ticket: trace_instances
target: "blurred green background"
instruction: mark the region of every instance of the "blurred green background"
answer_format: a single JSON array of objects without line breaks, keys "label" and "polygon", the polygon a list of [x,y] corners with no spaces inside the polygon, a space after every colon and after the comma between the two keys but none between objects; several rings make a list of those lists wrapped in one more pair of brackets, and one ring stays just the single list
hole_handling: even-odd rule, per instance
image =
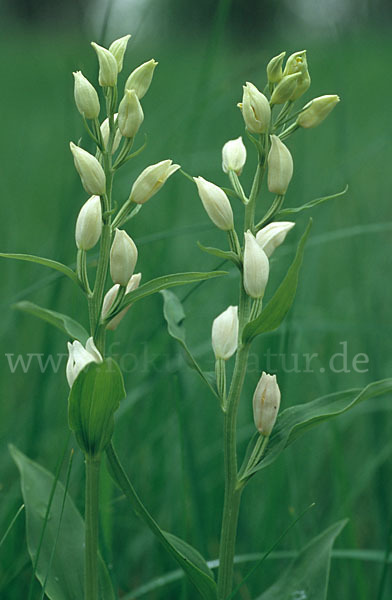
[{"label": "blurred green background", "polygon": [[[132,32],[122,78],[140,63],[153,57],[159,61],[151,89],[143,101],[145,119],[138,142],[148,133],[148,148],[119,173],[114,192],[125,200],[135,177],[147,165],[170,157],[188,172],[227,186],[221,167],[221,145],[245,132],[237,105],[247,80],[264,89],[266,63],[275,54],[306,49],[313,84],[303,100],[327,93],[338,93],[342,100],[330,118],[317,129],[297,132],[287,143],[294,157],[295,173],[285,203],[291,207],[350,186],[347,194],[312,211],[314,221],[295,304],[284,326],[255,344],[239,420],[239,436],[244,448],[253,430],[250,400],[268,351],[287,357],[276,364],[284,408],[342,389],[361,386],[390,375],[391,239],[391,125],[390,110],[391,4],[350,0],[313,3],[308,0],[241,2],[124,1],[63,3],[3,0],[0,10],[1,145],[0,149],[1,251],[34,253],[70,264],[75,262],[74,223],[85,196],[75,171],[68,144],[81,138],[85,148],[91,148],[74,104],[72,71],[81,70],[93,82],[97,74],[96,57],[88,43],[93,39],[106,45],[117,37]],[[128,394],[118,412],[115,441],[138,491],[163,528],[185,538],[210,559],[217,557],[223,482],[221,446],[221,417],[214,399],[185,364],[178,347],[168,335],[162,315],[162,300],[159,294],[134,305],[116,333],[108,336],[109,353],[121,356]],[[266,550],[298,514],[314,501],[316,505],[283,540],[279,550],[296,550],[327,526],[344,517],[351,519],[337,543],[336,548],[385,551],[392,514],[391,497],[392,454],[390,398],[376,398],[335,421],[307,434],[250,484],[244,495],[237,549],[238,554]],[[36,265],[1,261],[0,539],[21,501],[19,478],[6,446],[11,442],[53,472],[67,438],[67,390],[64,355],[57,374],[49,366],[42,375],[36,355],[60,357],[66,350],[66,338],[58,331],[10,307],[23,298],[88,322],[83,297],[64,279]],[[192,184],[178,173],[127,227],[139,247],[139,267],[144,281],[171,272],[215,269],[219,260],[200,252],[196,243],[226,247],[225,235],[211,225]],[[102,488],[102,548],[122,595],[176,567],[131,512],[105,475]],[[213,318],[236,300],[236,275],[231,269],[228,277],[175,291],[184,302],[188,342],[205,369],[214,369],[209,335]],[[22,515],[0,552],[0,597],[9,600],[26,597],[32,571],[24,541],[24,519]],[[381,562],[336,558],[332,565],[329,598],[374,598],[381,572]],[[310,214],[302,214],[284,246],[275,253],[268,294],[272,293],[284,274]],[[253,598],[278,576],[288,560],[269,560],[241,592],[244,599]],[[79,508],[83,507],[83,462],[77,450],[69,489]],[[150,599],[193,598],[193,593],[178,582],[146,594]],[[348,372],[333,372],[329,367],[330,357],[347,347]],[[249,156],[242,180],[249,187],[256,161],[251,145],[244,137]],[[28,370],[10,368],[18,355],[33,356]],[[370,358],[360,372],[352,368],[352,358],[362,352]],[[307,373],[302,355],[318,353]],[[384,598],[392,595],[392,579],[388,578]],[[240,224],[241,206],[233,206]],[[295,369],[294,354],[299,356],[299,369]],[[263,200],[265,208],[271,200],[266,193]]]}]

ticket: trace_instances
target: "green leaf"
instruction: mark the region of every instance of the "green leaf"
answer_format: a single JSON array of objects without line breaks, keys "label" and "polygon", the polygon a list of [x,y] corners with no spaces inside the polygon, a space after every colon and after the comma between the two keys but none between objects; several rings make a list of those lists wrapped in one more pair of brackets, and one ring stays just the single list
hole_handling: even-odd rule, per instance
[{"label": "green leaf", "polygon": [[206,247],[199,242],[197,242],[198,247],[205,252],[212,255],[216,256],[225,260],[229,260],[235,264],[239,268],[243,267],[242,266],[238,256],[234,252],[230,251],[226,251],[218,248],[212,247]]},{"label": "green leaf", "polygon": [[125,397],[125,392],[123,379],[120,369],[115,361],[111,358],[107,358],[101,363],[90,363],[81,371],[73,384],[69,395],[68,408],[69,425],[74,432],[79,445],[83,451],[93,457],[101,454],[111,440],[114,426],[114,414],[118,407],[121,399]]},{"label": "green leaf", "polygon": [[71,337],[80,341],[84,346],[89,336],[89,335],[82,325],[70,317],[66,315],[41,307],[29,301],[22,301],[13,305],[13,308],[28,313],[45,321],[56,327]]},{"label": "green leaf", "polygon": [[247,343],[254,339],[257,335],[274,330],[282,323],[294,300],[298,282],[299,273],[302,263],[305,245],[313,221],[310,219],[307,227],[299,242],[295,257],[284,279],[274,295],[257,318],[246,325],[243,332],[243,342]]},{"label": "green leaf", "polygon": [[[287,408],[278,417],[265,453],[261,461],[248,473],[251,475],[268,466],[275,461],[284,449],[307,431],[316,425],[346,412],[362,401],[392,392],[392,378],[371,383],[361,390],[353,389],[324,396],[310,402]],[[248,446],[248,451],[254,443],[253,438]],[[256,432],[256,436],[260,435]]]},{"label": "green leaf", "polygon": [[185,313],[182,304],[178,298],[173,292],[166,290],[162,290],[160,293],[162,294],[164,303],[163,306],[163,314],[168,326],[168,331],[171,336],[180,343],[185,353],[187,359],[187,363],[191,368],[195,370],[217,398],[219,398],[216,391],[211,382],[209,374],[204,373],[192,355],[186,344],[184,323]]},{"label": "green leaf", "polygon": [[59,262],[49,259],[32,255],[26,254],[22,254],[0,253],[0,257],[13,259],[36,263],[50,268],[58,271],[70,278],[72,281],[78,285],[80,285],[79,281],[75,272],[69,267]]},{"label": "green leaf", "polygon": [[332,547],[336,538],[340,533],[346,524],[348,520],[342,520],[329,527],[317,536],[306,545],[285,571],[279,574],[278,580],[267,590],[261,595],[256,600],[326,600],[327,596]]},{"label": "green leaf", "polygon": [[132,484],[129,480],[120,462],[112,444],[109,444],[106,450],[110,472],[114,480],[129,501],[136,515],[145,523],[167,551],[177,562],[181,567],[189,580],[199,592],[204,600],[217,600],[217,587],[213,575],[206,562],[199,552],[182,540],[175,536],[162,530],[142,502],[136,492]]},{"label": "green leaf", "polygon": [[217,277],[228,274],[224,271],[214,271],[212,272],[197,272],[179,273],[160,277],[152,280],[142,285],[135,290],[127,294],[117,311],[111,315],[111,318],[123,310],[127,306],[143,298],[168,288],[198,282]]},{"label": "green leaf", "polygon": [[329,200],[334,199],[343,195],[348,191],[348,186],[347,184],[343,191],[331,195],[318,198],[312,200],[299,207],[288,208],[280,210],[275,216],[279,218],[290,216],[292,214],[300,213],[304,210],[310,209],[316,206]]},{"label": "green leaf", "polygon": [[[84,522],[70,497],[67,493],[61,524],[60,531],[58,530],[65,490],[63,484],[58,480],[54,494],[37,565],[36,575],[42,586],[46,578],[48,565],[52,557],[53,546],[58,534],[58,539],[51,567],[46,585],[45,592],[50,600],[72,600],[84,598]],[[26,532],[28,549],[33,565],[35,562],[46,514],[47,502],[54,484],[54,477],[51,473],[27,457],[16,448],[11,445],[10,452],[20,472],[22,492],[26,511]],[[102,559],[100,559],[101,594],[99,600],[114,600],[114,594],[107,571]]]}]

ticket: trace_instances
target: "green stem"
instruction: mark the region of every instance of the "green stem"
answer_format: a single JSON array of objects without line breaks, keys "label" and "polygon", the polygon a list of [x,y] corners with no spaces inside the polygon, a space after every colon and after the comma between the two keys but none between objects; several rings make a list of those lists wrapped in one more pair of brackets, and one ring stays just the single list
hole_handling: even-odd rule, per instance
[{"label": "green stem", "polygon": [[225,481],[225,491],[219,555],[218,595],[219,600],[224,600],[230,593],[232,588],[234,555],[239,511],[242,490],[238,486],[236,438],[236,425],[238,406],[245,377],[249,350],[249,345],[238,347],[234,371],[227,404],[227,411],[224,417],[224,459]]},{"label": "green stem", "polygon": [[99,480],[100,458],[93,458],[85,456],[86,480],[85,507],[85,600],[98,600],[98,540]]}]

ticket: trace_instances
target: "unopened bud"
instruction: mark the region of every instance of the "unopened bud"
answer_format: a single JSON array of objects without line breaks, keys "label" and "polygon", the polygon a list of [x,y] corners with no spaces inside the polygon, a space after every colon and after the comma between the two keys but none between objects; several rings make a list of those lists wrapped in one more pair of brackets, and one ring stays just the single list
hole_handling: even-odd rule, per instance
[{"label": "unopened bud", "polygon": [[125,85],[125,89],[134,89],[139,99],[142,99],[147,92],[151,84],[152,79],[153,75],[155,69],[158,64],[153,58],[149,61],[144,63],[135,69],[130,75],[127,80]]},{"label": "unopened bud", "polygon": [[94,247],[98,241],[100,237],[102,229],[102,213],[100,197],[97,195],[90,197],[80,210],[76,223],[75,237],[77,248],[87,251]]},{"label": "unopened bud", "polygon": [[[106,294],[104,298],[102,309],[102,318],[105,318],[109,313],[111,308],[120,288],[119,284],[115,284]],[[120,322],[128,311],[131,306],[132,305],[128,305],[107,324],[106,328],[113,331],[117,328]],[[127,294],[134,290],[138,288],[141,280],[141,273],[133,274],[127,285],[125,294]]]},{"label": "unopened bud", "polygon": [[243,87],[243,98],[242,103],[238,104],[239,108],[241,109],[245,124],[249,132],[254,133],[264,133],[268,131],[271,117],[271,111],[269,103],[266,97],[252,83],[248,82]]},{"label": "unopened bud", "polygon": [[144,119],[143,111],[138,98],[134,90],[125,90],[124,96],[119,106],[118,119],[118,126],[121,133],[124,137],[131,138],[135,137]]},{"label": "unopened bud", "polygon": [[270,135],[271,147],[268,156],[268,188],[270,192],[279,195],[285,195],[293,174],[293,160],[290,152],[283,142],[275,135]]},{"label": "unopened bud", "polygon": [[312,128],[318,126],[329,114],[340,100],[339,96],[335,95],[325,95],[314,99],[305,106],[303,112],[301,112],[297,119],[297,125],[298,125],[304,128]]},{"label": "unopened bud", "polygon": [[301,73],[293,73],[293,74],[285,76],[281,80],[274,90],[271,97],[271,104],[282,104],[291,99],[296,89],[298,82],[299,78],[301,77]]},{"label": "unopened bud", "polygon": [[290,75],[296,73],[300,73],[300,77],[298,78],[297,85],[290,98],[293,101],[297,99],[301,96],[306,92],[310,85],[311,81],[308,69],[306,54],[306,50],[305,50],[294,53],[287,60],[284,71],[284,76]]},{"label": "unopened bud", "polygon": [[111,247],[110,256],[110,272],[113,282],[122,285],[124,288],[128,283],[133,273],[137,261],[138,253],[137,248],[131,237],[123,230],[116,229],[115,236]]},{"label": "unopened bud", "polygon": [[258,431],[264,436],[269,436],[271,433],[275,424],[279,410],[281,395],[276,379],[276,375],[272,376],[263,372],[261,377],[256,387],[253,398],[253,412],[255,425]]},{"label": "unopened bud", "polygon": [[220,229],[226,231],[232,230],[234,226],[233,215],[232,209],[228,198],[224,191],[221,188],[199,176],[193,178],[197,186],[199,196],[208,215],[215,225]]},{"label": "unopened bud", "polygon": [[217,359],[227,360],[236,352],[238,344],[238,331],[239,327],[238,314],[238,306],[229,306],[226,310],[214,319],[212,327],[212,345],[216,360]]},{"label": "unopened bud", "polygon": [[259,245],[264,251],[268,258],[271,256],[277,247],[283,243],[288,232],[294,227],[295,223],[293,222],[286,222],[283,221],[279,222],[272,222],[262,229],[256,234],[256,240]]},{"label": "unopened bud", "polygon": [[130,201],[139,204],[143,204],[159,191],[170,176],[180,168],[180,165],[176,164],[172,164],[172,160],[165,160],[150,166],[143,170],[141,174],[137,178],[133,184],[130,196]]},{"label": "unopened bud", "polygon": [[70,142],[70,148],[74,158],[74,164],[80,176],[83,187],[89,195],[103,195],[106,190],[106,179],[104,171],[98,160],[92,155],[83,149]]},{"label": "unopened bud", "polygon": [[252,233],[248,230],[245,234],[245,245],[243,267],[243,274],[244,288],[247,294],[254,299],[263,297],[268,280],[269,274],[269,263],[267,255],[264,251],[258,244]]},{"label": "unopened bud", "polygon": [[237,139],[231,140],[224,144],[222,151],[222,168],[225,173],[227,173],[231,170],[235,172],[238,176],[241,175],[244,165],[246,161],[246,148],[242,140],[242,137],[238,137]]},{"label": "unopened bud", "polygon": [[87,341],[85,349],[77,339],[72,344],[68,342],[68,347],[69,357],[67,362],[66,371],[67,380],[70,388],[71,388],[79,373],[89,364],[93,362],[100,363],[103,361],[101,354],[96,347],[92,337],[90,337]]},{"label": "unopened bud", "polygon": [[81,115],[88,119],[94,119],[98,117],[100,110],[100,105],[98,95],[94,87],[80,71],[78,71],[73,73],[74,79],[74,97],[77,108]]},{"label": "unopened bud", "polygon": [[131,36],[130,34],[122,37],[112,42],[108,50],[112,53],[116,60],[118,69],[118,73],[120,73],[123,67],[123,60],[125,52],[126,51],[128,42]]},{"label": "unopened bud", "polygon": [[98,56],[99,66],[99,84],[103,87],[113,87],[116,85],[118,73],[118,68],[117,61],[113,54],[110,51],[94,42],[91,43]]},{"label": "unopened bud", "polygon": [[267,66],[267,76],[269,83],[279,83],[283,76],[282,69],[282,65],[286,52],[283,52],[278,55],[272,58],[269,62]]},{"label": "unopened bud", "polygon": [[[105,148],[107,148],[109,142],[110,130],[109,118],[106,118],[102,123],[100,127],[101,131],[102,140]],[[115,134],[113,143],[112,148],[112,155],[117,150],[121,141],[121,132],[117,129]],[[118,116],[118,113],[114,113],[114,120],[115,122]]]}]

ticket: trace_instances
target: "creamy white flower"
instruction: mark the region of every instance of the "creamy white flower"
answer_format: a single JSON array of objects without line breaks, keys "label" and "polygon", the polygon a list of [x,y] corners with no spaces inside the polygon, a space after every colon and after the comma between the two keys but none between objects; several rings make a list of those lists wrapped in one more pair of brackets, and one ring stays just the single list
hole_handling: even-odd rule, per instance
[{"label": "creamy white flower", "polygon": [[270,60],[267,66],[267,78],[270,83],[277,83],[281,80],[283,75],[282,70],[282,65],[286,52],[284,51]]},{"label": "creamy white flower", "polygon": [[270,135],[271,147],[268,156],[268,188],[270,192],[279,195],[285,195],[293,174],[293,160],[290,152],[277,135]]},{"label": "creamy white flower", "polygon": [[242,140],[241,136],[236,139],[231,140],[224,144],[222,151],[222,168],[225,173],[228,173],[232,169],[238,176],[241,175],[244,165],[246,161],[246,148]]},{"label": "creamy white flower", "polygon": [[284,242],[287,234],[294,226],[295,222],[287,222],[281,221],[279,222],[272,222],[259,231],[256,235],[256,240],[259,245],[264,251],[269,258],[272,255],[275,249]]},{"label": "creamy white flower", "polygon": [[226,231],[233,229],[234,225],[232,209],[228,198],[224,191],[221,188],[199,176],[193,178],[196,184],[200,198],[208,215],[215,225],[220,229]]},{"label": "creamy white flower", "polygon": [[110,272],[113,282],[121,285],[125,287],[128,283],[133,273],[137,261],[138,255],[137,247],[130,236],[123,230],[116,229],[115,236],[111,247],[110,256]]},{"label": "creamy white flower", "polygon": [[212,331],[212,345],[216,360],[218,359],[228,360],[236,351],[238,344],[238,331],[239,327],[238,316],[238,306],[229,306],[226,310],[213,320]]},{"label": "creamy white flower", "polygon": [[83,186],[87,193],[91,195],[103,195],[106,190],[106,179],[104,171],[98,160],[92,155],[83,149],[77,146],[72,142],[70,142],[70,148],[74,158],[75,167],[79,174]]},{"label": "creamy white flower", "polygon": [[127,80],[125,85],[125,89],[129,90],[134,89],[139,99],[142,99],[147,92],[151,84],[153,75],[155,69],[158,64],[153,58],[149,61],[144,63],[135,69],[130,75]]},{"label": "creamy white flower", "polygon": [[264,133],[268,131],[271,118],[271,111],[269,101],[262,92],[260,92],[252,83],[248,82],[243,87],[243,101],[238,105],[242,112],[245,124],[249,132],[254,133]]},{"label": "creamy white flower", "polygon": [[99,63],[99,84],[103,87],[113,87],[116,85],[118,73],[118,64],[116,59],[114,55],[107,49],[93,42],[91,44],[95,51],[96,51]]},{"label": "creamy white flower", "polygon": [[138,131],[144,119],[144,114],[135,90],[125,90],[123,99],[120,101],[118,116],[118,128],[123,136],[129,138],[133,138]]},{"label": "creamy white flower", "polygon": [[247,294],[253,298],[262,298],[268,281],[269,273],[269,263],[268,258],[264,250],[260,247],[252,233],[248,230],[245,234],[245,245],[243,267],[243,274],[244,288]]},{"label": "creamy white flower", "polygon": [[67,362],[66,371],[67,380],[70,387],[71,388],[79,373],[89,364],[93,362],[98,363],[103,361],[101,354],[96,347],[92,337],[89,337],[87,341],[85,349],[83,346],[77,339],[72,344],[68,342],[68,347],[69,357]]},{"label": "creamy white flower", "polygon": [[100,197],[95,195],[90,197],[80,210],[76,223],[75,238],[77,247],[86,251],[94,247],[100,237],[102,229],[102,213]]},{"label": "creamy white flower", "polygon": [[323,95],[325,96],[318,97],[314,99],[305,106],[303,112],[301,112],[297,119],[297,124],[304,128],[312,128],[318,126],[330,113],[340,100],[339,96],[335,95]]},{"label": "creamy white flower", "polygon": [[115,58],[117,63],[118,71],[120,73],[123,67],[123,60],[124,56],[127,46],[129,40],[131,36],[130,34],[127,35],[113,41],[108,50],[112,53]]},{"label": "creamy white flower", "polygon": [[[105,318],[108,314],[112,306],[115,299],[120,288],[119,284],[116,284],[109,289],[104,298],[102,310],[102,318]],[[118,326],[120,322],[127,312],[132,305],[131,304],[124,309],[112,319],[111,319],[106,328],[110,330],[115,330]],[[141,273],[133,275],[129,281],[127,285],[125,294],[127,294],[134,290],[138,288],[141,280]]]},{"label": "creamy white flower", "polygon": [[79,112],[87,119],[94,119],[98,117],[100,110],[100,105],[98,95],[94,87],[80,71],[78,71],[73,73],[74,79],[74,96],[76,105]]},{"label": "creamy white flower", "polygon": [[263,372],[261,377],[256,387],[253,398],[253,411],[255,426],[262,435],[266,436],[270,435],[275,424],[277,416],[279,411],[281,395],[276,379],[276,375],[272,376]]},{"label": "creamy white flower", "polygon": [[[110,131],[109,118],[106,118],[102,123],[100,127],[103,143],[106,149],[109,141]],[[115,134],[113,143],[112,148],[112,155],[117,150],[121,141],[122,135],[121,137],[121,132],[117,129]],[[114,113],[114,122],[118,117],[118,113]]]},{"label": "creamy white flower", "polygon": [[301,73],[297,72],[289,75],[285,75],[277,85],[274,90],[271,96],[270,104],[282,104],[289,100],[295,94],[298,83],[301,78]]},{"label": "creamy white flower", "polygon": [[180,165],[176,164],[172,164],[172,160],[168,159],[148,167],[142,171],[133,184],[130,196],[130,201],[139,204],[143,204],[159,191],[170,176],[180,168]]}]

